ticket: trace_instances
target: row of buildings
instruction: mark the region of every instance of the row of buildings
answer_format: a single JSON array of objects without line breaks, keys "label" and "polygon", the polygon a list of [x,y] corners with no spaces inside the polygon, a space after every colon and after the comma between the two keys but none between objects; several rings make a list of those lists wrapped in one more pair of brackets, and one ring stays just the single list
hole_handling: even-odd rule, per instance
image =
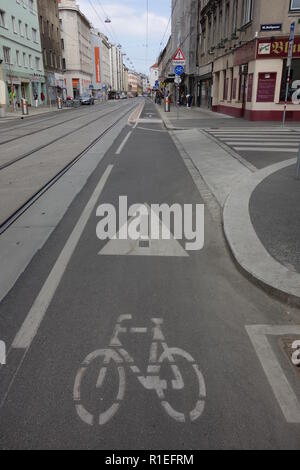
[{"label": "row of buildings", "polygon": [[124,55],[120,45],[112,44],[104,34],[93,28],[90,22],[81,11],[75,0],[1,0],[0,5],[0,105],[7,107],[14,105],[20,106],[21,98],[27,99],[30,106],[37,102],[43,104],[55,103],[58,96],[75,98],[84,93],[90,93],[97,97],[105,99],[109,96],[125,93],[138,94],[145,92],[144,81],[145,77],[129,70],[123,62]]},{"label": "row of buildings", "polygon": [[283,113],[287,80],[287,64],[291,23],[296,22],[295,39],[288,96],[287,116],[289,119],[300,120],[300,82],[300,0],[172,0],[172,31],[170,39],[158,58],[158,71],[160,83],[173,87],[174,77],[173,57],[178,48],[182,49],[186,61],[185,72],[180,88],[180,94],[192,95],[194,105],[237,117],[244,117],[250,120],[280,120]]}]

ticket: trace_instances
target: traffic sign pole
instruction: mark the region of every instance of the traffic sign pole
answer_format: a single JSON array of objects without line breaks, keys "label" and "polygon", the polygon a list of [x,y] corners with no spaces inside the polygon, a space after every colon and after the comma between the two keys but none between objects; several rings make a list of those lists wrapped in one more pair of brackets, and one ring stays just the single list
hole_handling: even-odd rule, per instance
[{"label": "traffic sign pole", "polygon": [[286,121],[287,106],[288,100],[288,94],[290,85],[291,73],[291,68],[293,55],[293,51],[295,38],[295,22],[292,22],[290,31],[289,46],[289,50],[287,62],[288,71],[287,76],[286,91],[285,96],[285,100],[283,116],[283,120],[282,124],[284,128]]}]

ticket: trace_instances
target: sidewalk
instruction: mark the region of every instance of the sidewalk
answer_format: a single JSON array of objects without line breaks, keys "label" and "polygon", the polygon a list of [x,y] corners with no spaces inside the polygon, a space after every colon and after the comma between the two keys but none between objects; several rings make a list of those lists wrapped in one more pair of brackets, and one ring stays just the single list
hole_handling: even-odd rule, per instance
[{"label": "sidewalk", "polygon": [[22,116],[22,110],[18,108],[15,112],[9,111],[6,112],[4,118],[0,118],[0,123],[10,120],[19,119],[23,117],[26,118],[31,116],[35,116],[50,113],[68,110],[73,109],[71,108],[63,108],[63,110],[58,110],[56,106],[52,105],[54,106],[40,106],[37,108],[33,107],[29,107],[29,114],[26,116]]},{"label": "sidewalk", "polygon": [[[236,261],[249,277],[269,292],[275,294],[288,303],[300,305],[300,181],[295,180],[296,159],[286,160],[259,170],[240,157],[220,145],[199,128],[182,130],[174,129],[170,132],[177,147],[184,158],[188,157],[221,207],[223,218],[224,233],[230,249]],[[170,128],[170,120],[161,112],[166,127]]]},{"label": "sidewalk", "polygon": [[[169,113],[164,111],[164,104],[160,105],[156,105],[158,111],[161,115],[164,121],[166,126],[169,130],[197,128],[204,129],[224,127],[237,127],[246,128],[259,126],[261,123],[253,121],[248,121],[242,118],[235,118],[227,115],[214,112],[208,109],[193,107],[190,110],[186,107],[177,107],[173,104]],[[275,122],[263,122],[263,127],[281,127],[283,123],[274,121]],[[300,122],[294,122],[292,127],[300,127]],[[290,122],[288,126],[292,126]]]}]

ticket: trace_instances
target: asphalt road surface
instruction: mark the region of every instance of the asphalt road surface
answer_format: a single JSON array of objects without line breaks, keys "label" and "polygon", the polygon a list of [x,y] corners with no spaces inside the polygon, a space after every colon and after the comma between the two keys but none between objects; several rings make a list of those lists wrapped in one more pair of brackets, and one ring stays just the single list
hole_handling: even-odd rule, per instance
[{"label": "asphalt road surface", "polygon": [[[186,251],[184,242],[173,241],[159,249],[155,244],[140,243],[127,252],[118,240],[100,241],[96,235],[98,204],[112,204],[117,207],[119,196],[128,196],[128,204],[199,204],[204,203],[182,157],[161,122],[153,104],[147,101],[137,127],[125,126],[45,244],[37,253],[14,287],[0,304],[0,337],[8,345],[7,365],[0,368],[0,448],[5,449],[201,449],[300,449],[300,375],[281,346],[280,340],[299,320],[299,312],[280,303],[255,286],[238,271],[228,252],[223,238],[220,220],[205,207],[205,244],[201,251]],[[260,325],[271,326],[266,335]],[[299,326],[293,330],[300,334]]]}]

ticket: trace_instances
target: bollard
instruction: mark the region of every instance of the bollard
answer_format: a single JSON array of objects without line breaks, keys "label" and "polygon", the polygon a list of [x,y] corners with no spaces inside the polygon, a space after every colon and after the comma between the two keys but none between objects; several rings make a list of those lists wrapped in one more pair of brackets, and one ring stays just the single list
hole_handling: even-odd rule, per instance
[{"label": "bollard", "polygon": [[63,104],[62,99],[63,98],[59,97],[57,99],[57,106],[60,111],[63,107]]},{"label": "bollard", "polygon": [[300,146],[299,144],[298,158],[297,162],[296,175],[296,179],[299,180],[300,176]]},{"label": "bollard", "polygon": [[26,99],[24,98],[22,98],[21,101],[22,115],[25,116],[29,114],[28,107],[28,103]]},{"label": "bollard", "polygon": [[165,99],[165,112],[170,112],[170,98],[167,96]]}]

